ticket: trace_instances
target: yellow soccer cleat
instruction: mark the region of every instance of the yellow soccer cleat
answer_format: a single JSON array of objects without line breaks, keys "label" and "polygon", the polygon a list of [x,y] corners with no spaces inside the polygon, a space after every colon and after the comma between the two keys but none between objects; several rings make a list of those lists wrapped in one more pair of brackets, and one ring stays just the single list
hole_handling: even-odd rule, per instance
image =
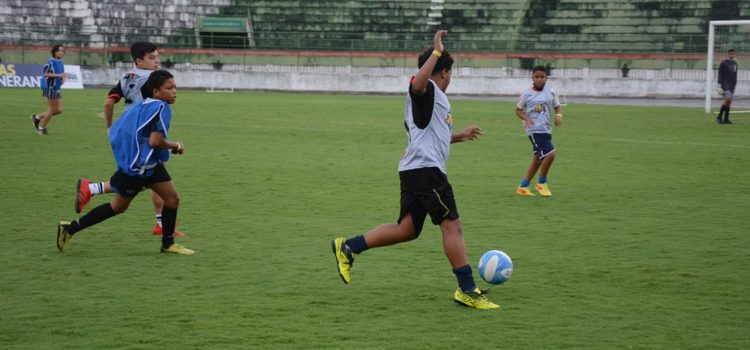
[{"label": "yellow soccer cleat", "polygon": [[337,262],[337,268],[340,276],[343,281],[348,284],[350,281],[350,274],[349,272],[353,264],[354,258],[354,254],[350,251],[349,247],[345,244],[346,238],[335,238],[331,243],[333,253]]},{"label": "yellow soccer cleat", "polygon": [[475,290],[469,293],[465,293],[459,287],[454,293],[454,302],[460,305],[471,307],[479,309],[495,309],[500,308],[500,306],[488,300],[485,294],[479,288],[475,288]]},{"label": "yellow soccer cleat", "polygon": [[540,195],[543,196],[548,197],[552,195],[546,183],[542,184],[537,184],[535,187],[535,188]]},{"label": "yellow soccer cleat", "polygon": [[63,252],[65,244],[74,237],[68,231],[70,227],[70,222],[65,221],[61,221],[58,223],[57,236],[57,246],[59,251]]},{"label": "yellow soccer cleat", "polygon": [[183,246],[180,244],[174,243],[167,248],[161,248],[161,252],[163,253],[167,253],[183,255],[191,255],[195,253],[196,252]]},{"label": "yellow soccer cleat", "polygon": [[518,195],[527,196],[534,196],[534,194],[530,191],[528,187],[523,187],[519,186],[516,190],[516,192]]}]

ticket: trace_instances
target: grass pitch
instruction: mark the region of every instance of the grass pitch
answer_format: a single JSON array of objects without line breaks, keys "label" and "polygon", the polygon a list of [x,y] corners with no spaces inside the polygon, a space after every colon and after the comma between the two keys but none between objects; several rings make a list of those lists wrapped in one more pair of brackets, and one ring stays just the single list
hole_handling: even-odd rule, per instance
[{"label": "grass pitch", "polygon": [[[475,263],[485,250],[500,249],[512,256],[516,268],[510,282],[493,288],[489,297],[503,306],[498,312],[461,308],[450,301],[456,283],[441,247],[439,229],[427,223],[421,238],[410,243],[368,251],[357,258],[348,287],[339,280],[329,245],[331,238],[358,234],[397,218],[399,198],[397,163],[406,141],[403,125],[403,97],[262,93],[209,94],[198,91],[179,91],[170,137],[185,143],[186,152],[166,164],[182,198],[177,220],[188,237],[179,241],[199,253],[189,257],[159,255],[159,239],[150,235],[154,220],[148,193],[140,194],[128,212],[78,234],[62,254],[55,247],[56,222],[76,218],[73,209],[75,179],[106,180],[115,169],[100,114],[106,90],[64,91],[64,113],[49,124],[50,137],[34,135],[28,115],[42,110],[46,102],[37,90],[4,89],[0,91],[2,229],[0,243],[0,348],[5,349],[305,349],[465,349],[480,348],[527,349],[738,349],[750,347],[750,277],[750,238],[748,234],[750,119],[737,115],[733,126],[718,125],[698,108],[600,106],[572,104],[564,109],[565,124],[552,135],[559,154],[550,174],[551,198],[515,196],[514,191],[530,160],[530,146],[509,102],[452,99],[455,128],[478,124],[486,131],[480,141],[453,145],[448,170],[462,218],[470,260]],[[95,197],[87,210],[112,198],[107,195]]]}]

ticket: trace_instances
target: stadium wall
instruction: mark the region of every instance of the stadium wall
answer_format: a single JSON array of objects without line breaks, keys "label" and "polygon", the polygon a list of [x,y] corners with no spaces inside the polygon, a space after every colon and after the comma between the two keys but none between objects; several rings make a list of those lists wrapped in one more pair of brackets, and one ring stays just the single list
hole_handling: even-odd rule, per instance
[{"label": "stadium wall", "polygon": [[[203,89],[225,89],[309,92],[403,94],[410,76],[414,74],[414,69],[392,68],[318,67],[261,66],[248,68],[244,71],[226,71],[195,69],[191,67],[176,67],[170,70],[174,74],[180,88]],[[671,78],[663,71],[642,71],[633,78],[594,76],[583,71],[573,76],[565,76],[568,72],[560,72],[560,76],[551,75],[549,83],[565,96],[620,98],[703,98],[705,87],[702,74],[695,74],[695,79]],[[531,83],[530,75],[500,69],[492,71],[456,68],[449,90],[449,94],[492,96],[514,96]],[[83,69],[83,81],[88,86],[110,86],[127,72],[129,67]],[[740,81],[735,92],[739,99],[750,97],[750,84],[744,84]]]}]

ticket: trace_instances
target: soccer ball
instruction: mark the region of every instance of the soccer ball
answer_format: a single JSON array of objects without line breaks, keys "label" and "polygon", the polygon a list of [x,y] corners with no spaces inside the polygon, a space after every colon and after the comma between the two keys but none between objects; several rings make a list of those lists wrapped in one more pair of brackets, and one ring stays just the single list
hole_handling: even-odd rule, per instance
[{"label": "soccer ball", "polygon": [[511,277],[513,270],[513,265],[509,256],[504,252],[497,250],[490,250],[483,254],[479,261],[478,268],[480,276],[487,282],[493,284],[500,284],[505,282]]}]

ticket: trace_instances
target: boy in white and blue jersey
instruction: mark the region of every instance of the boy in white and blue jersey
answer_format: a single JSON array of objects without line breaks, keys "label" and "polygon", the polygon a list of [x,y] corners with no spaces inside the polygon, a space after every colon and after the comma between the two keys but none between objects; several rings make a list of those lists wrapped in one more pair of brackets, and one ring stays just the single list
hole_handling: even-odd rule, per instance
[{"label": "boy in white and blue jersey", "polygon": [[43,67],[42,72],[42,77],[40,81],[40,86],[42,90],[42,95],[47,98],[48,104],[47,110],[43,113],[31,115],[31,120],[37,134],[42,135],[49,135],[46,127],[54,116],[62,113],[63,104],[62,103],[62,96],[60,90],[62,85],[69,74],[64,71],[64,65],[63,60],[65,53],[64,47],[59,44],[52,46],[51,52],[52,56]]},{"label": "boy in white and blue jersey", "polygon": [[428,215],[433,223],[441,227],[444,250],[459,286],[454,293],[454,301],[459,304],[480,309],[491,309],[500,307],[487,299],[486,295],[476,286],[469,263],[454,195],[446,174],[446,164],[451,143],[475,140],[483,134],[478,126],[471,126],[456,134],[452,133],[453,123],[450,103],[445,93],[451,79],[453,59],[444,49],[442,38],[448,31],[441,30],[434,35],[434,46],[421,54],[418,61],[419,70],[410,82],[406,99],[404,122],[408,138],[408,145],[403,154],[398,167],[401,186],[401,209],[397,223],[382,224],[364,234],[348,238],[335,238],[331,243],[340,277],[346,284],[350,282],[350,270],[355,256],[368,249],[406,242],[418,238]]},{"label": "boy in white and blue jersey", "polygon": [[150,75],[145,85],[146,99],[136,103],[130,108],[114,123],[109,132],[109,139],[117,168],[110,181],[116,197],[110,202],[96,207],[80,218],[72,222],[62,221],[58,224],[57,245],[59,250],[63,251],[66,244],[80,231],[126,211],[130,203],[141,190],[149,188],[165,200],[162,212],[163,230],[161,252],[189,255],[195,252],[179,244],[174,243],[174,234],[179,196],[164,165],[170,158],[170,151],[175,154],[181,154],[185,151],[182,143],[168,140],[168,132],[172,117],[169,105],[176,101],[176,86],[172,74],[163,70],[157,70]]},{"label": "boy in white and blue jersey", "polygon": [[[115,84],[109,92],[105,101],[104,112],[107,130],[112,126],[115,104],[124,99],[124,109],[128,110],[133,104],[143,100],[144,93],[144,86],[151,73],[160,67],[158,48],[156,44],[149,42],[136,42],[129,47],[135,68],[131,70]],[[76,183],[77,195],[75,201],[75,212],[79,214],[94,195],[113,192],[109,181],[95,182],[82,178]],[[163,234],[162,221],[162,213],[163,201],[155,192],[151,194],[156,220],[151,233],[157,236]],[[184,238],[184,234],[175,229],[175,235]]]},{"label": "boy in white and blue jersey", "polygon": [[[539,169],[540,174],[535,188],[541,196],[552,196],[547,184],[547,175],[556,155],[555,149],[552,143],[552,124],[560,126],[563,118],[559,101],[556,92],[546,84],[547,78],[547,69],[543,66],[537,66],[532,71],[533,86],[523,92],[516,106],[516,114],[524,123],[524,130],[532,144],[533,152],[531,163],[516,193],[520,195],[529,196],[534,195],[528,188],[531,180]],[[552,113],[554,109],[554,118]]]}]

